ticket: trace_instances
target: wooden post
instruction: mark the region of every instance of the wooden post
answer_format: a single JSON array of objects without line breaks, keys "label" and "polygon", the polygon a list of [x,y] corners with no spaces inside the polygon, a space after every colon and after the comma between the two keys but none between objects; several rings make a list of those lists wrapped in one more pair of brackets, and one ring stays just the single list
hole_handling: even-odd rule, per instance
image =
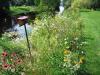
[{"label": "wooden post", "polygon": [[20,26],[24,25],[26,37],[27,43],[27,45],[29,52],[31,63],[32,65],[32,56],[30,48],[30,43],[29,42],[27,30],[26,26],[26,22],[28,18],[28,16],[22,16],[18,18],[17,17],[19,25],[22,25]]}]

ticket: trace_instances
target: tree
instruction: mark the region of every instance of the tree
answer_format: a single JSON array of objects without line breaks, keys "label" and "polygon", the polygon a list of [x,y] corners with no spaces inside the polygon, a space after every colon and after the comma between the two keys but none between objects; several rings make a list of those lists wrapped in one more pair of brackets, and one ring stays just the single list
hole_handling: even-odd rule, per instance
[{"label": "tree", "polygon": [[11,16],[9,10],[10,12],[10,8],[8,7],[10,7],[9,0],[1,0],[0,3],[0,23],[1,21],[0,26],[0,33],[2,33],[4,29],[5,29],[11,26],[12,25],[11,22]]},{"label": "tree", "polygon": [[92,9],[100,8],[100,4],[99,0],[81,0],[81,6],[87,8],[94,8]]},{"label": "tree", "polygon": [[56,10],[57,6],[59,9],[60,0],[40,0],[40,4],[41,6],[45,5],[46,6],[51,10]]}]

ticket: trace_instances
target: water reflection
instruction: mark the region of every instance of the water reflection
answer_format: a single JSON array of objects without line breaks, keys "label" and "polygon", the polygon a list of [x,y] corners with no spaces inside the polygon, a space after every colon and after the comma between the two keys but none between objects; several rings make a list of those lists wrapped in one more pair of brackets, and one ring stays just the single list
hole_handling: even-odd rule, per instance
[{"label": "water reflection", "polygon": [[[18,24],[14,26],[13,29],[14,31],[18,33],[18,37],[23,38],[25,37],[25,30],[24,25],[21,26]],[[27,23],[26,24],[25,23],[28,35],[30,35],[32,31],[32,27]]]}]

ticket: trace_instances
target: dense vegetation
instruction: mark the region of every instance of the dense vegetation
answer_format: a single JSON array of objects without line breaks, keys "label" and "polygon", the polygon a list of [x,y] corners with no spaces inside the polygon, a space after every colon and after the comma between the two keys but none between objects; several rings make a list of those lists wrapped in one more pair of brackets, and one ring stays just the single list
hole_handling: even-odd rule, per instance
[{"label": "dense vegetation", "polygon": [[[99,7],[99,0],[64,0],[65,11],[61,14],[57,14],[60,12],[56,11],[59,7],[60,1],[56,0],[10,0],[10,1],[12,5],[10,8],[11,13],[12,11],[13,16],[19,15],[23,12],[26,16],[28,12],[38,12],[38,13],[34,19],[29,20],[29,24],[31,25],[33,29],[31,34],[29,35],[29,39],[31,51],[31,56],[27,46],[27,42],[25,38],[19,38],[17,32],[5,32],[0,39],[0,74],[3,75],[99,75],[99,65],[100,61],[98,60],[100,56],[99,47],[100,44],[99,39],[99,22],[99,16],[100,11],[96,11],[92,10],[95,8],[95,9]],[[33,16],[32,14],[31,17]]]}]

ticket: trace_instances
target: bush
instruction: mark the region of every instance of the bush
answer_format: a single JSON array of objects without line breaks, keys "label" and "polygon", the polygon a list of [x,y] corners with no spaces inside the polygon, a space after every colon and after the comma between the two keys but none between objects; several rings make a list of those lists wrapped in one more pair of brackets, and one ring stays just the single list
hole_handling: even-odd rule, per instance
[{"label": "bush", "polygon": [[85,41],[83,38],[82,27],[82,20],[81,22],[79,7],[80,9],[80,2],[77,0],[73,0],[71,4],[71,7],[61,15],[57,15],[52,17],[52,16],[49,15],[49,13],[43,13],[42,16],[40,14],[38,18],[37,16],[34,22],[34,28],[31,36],[29,37],[32,48],[32,56],[35,57],[31,59],[35,61],[31,63],[33,64],[32,65],[26,61],[29,61],[29,57],[26,52],[28,52],[26,49],[25,40],[19,40],[15,41],[13,40],[12,42],[12,37],[6,36],[0,39],[0,43],[2,47],[12,50],[12,51],[8,51],[10,52],[11,55],[13,50],[14,51],[21,53],[23,55],[24,52],[26,58],[23,59],[27,62],[24,64],[24,68],[21,64],[21,68],[20,72],[18,67],[17,69],[19,70],[16,72],[20,73],[21,70],[26,72],[24,72],[24,73],[32,75],[34,74],[35,75],[75,75],[73,74],[77,75],[78,73],[82,73],[79,71],[83,71],[83,68],[85,68],[80,66],[84,66],[85,62],[85,51],[84,47],[86,42]]},{"label": "bush", "polygon": [[85,1],[81,0],[81,8],[85,8],[94,9],[99,8],[100,6],[99,0],[83,0]]},{"label": "bush", "polygon": [[25,62],[25,58],[27,54],[27,49],[25,44],[23,43],[26,43],[22,40],[20,40],[12,38],[12,37],[17,34],[14,33],[7,33],[3,34],[3,35],[0,39],[0,73],[3,75],[21,75],[21,72],[22,74],[25,70],[24,71],[25,66],[23,65],[25,65],[24,60]]},{"label": "bush", "polygon": [[[34,24],[34,29],[31,37],[30,38],[32,44],[36,49],[36,54],[35,58],[34,67],[36,74],[37,75],[68,75],[72,75],[76,73],[76,71],[80,69],[80,65],[82,65],[84,57],[84,55],[82,55],[82,57],[77,57],[80,56],[81,56],[82,49],[82,46],[79,44],[81,44],[83,40],[81,40],[82,38],[82,30],[81,32],[82,25],[81,20],[80,18],[78,12],[76,16],[76,11],[73,12],[72,10],[69,11],[73,14],[70,14],[66,12],[61,16],[57,16],[53,17],[46,15],[41,18],[42,19],[36,18]],[[73,65],[74,60],[78,62],[75,62],[78,64],[74,65],[76,64]],[[70,52],[69,54],[63,53],[66,51]],[[70,61],[66,61],[65,59],[72,60]],[[77,41],[73,40],[76,38]],[[66,39],[68,40],[63,40]],[[73,57],[75,57],[76,55],[76,58]],[[77,47],[78,45],[78,49]],[[83,52],[84,54],[84,51]]]}]

